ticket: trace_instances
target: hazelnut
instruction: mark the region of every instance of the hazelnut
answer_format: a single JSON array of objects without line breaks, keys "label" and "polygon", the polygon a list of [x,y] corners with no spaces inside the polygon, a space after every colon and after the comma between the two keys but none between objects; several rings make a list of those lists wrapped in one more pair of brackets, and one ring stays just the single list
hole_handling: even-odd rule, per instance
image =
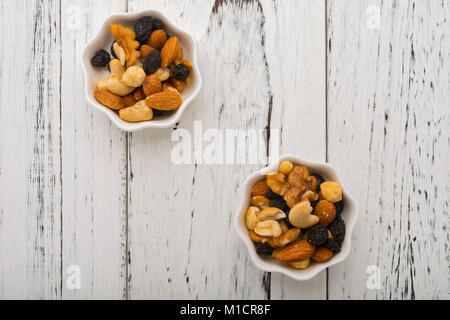
[{"label": "hazelnut", "polygon": [[333,203],[336,203],[342,200],[343,194],[343,192],[341,186],[337,183],[332,181],[328,181],[323,183],[320,185],[321,194],[324,199],[329,201]]},{"label": "hazelnut", "polygon": [[320,219],[319,223],[324,226],[327,226],[335,219],[336,215],[336,210],[334,204],[327,200],[321,200],[315,207],[313,213],[315,215]]},{"label": "hazelnut", "polygon": [[292,162],[288,161],[285,161],[281,163],[279,167],[279,172],[284,174],[287,175],[292,171],[293,167],[293,166]]},{"label": "hazelnut", "polygon": [[144,70],[144,69],[134,66],[128,68],[125,72],[122,77],[122,81],[127,85],[131,87],[135,87],[136,88],[142,86],[146,78],[146,74]]}]

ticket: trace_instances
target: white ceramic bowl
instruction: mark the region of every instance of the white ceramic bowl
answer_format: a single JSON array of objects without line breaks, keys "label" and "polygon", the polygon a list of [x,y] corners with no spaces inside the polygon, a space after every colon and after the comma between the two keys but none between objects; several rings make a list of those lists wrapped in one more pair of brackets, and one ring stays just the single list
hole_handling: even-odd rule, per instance
[{"label": "white ceramic bowl", "polygon": [[[170,22],[160,11],[151,9],[135,13],[116,14],[111,16],[105,20],[99,32],[85,47],[82,54],[82,64],[85,74],[85,91],[87,99],[91,105],[102,112],[109,117],[116,126],[125,131],[132,132],[147,128],[164,128],[171,127],[178,122],[182,114],[189,104],[199,92],[202,84],[202,82],[197,61],[197,45],[195,39],[189,33]],[[136,23],[138,19],[147,15],[161,19],[164,24],[164,28],[170,35],[178,37],[180,45],[183,47],[184,59],[192,61],[193,67],[193,71],[191,75],[191,84],[187,86],[182,94],[183,98],[183,104],[175,111],[171,114],[165,115],[146,122],[132,123],[124,121],[113,111],[103,106],[97,102],[93,95],[96,83],[106,77],[109,73],[107,68],[96,68],[92,67],[90,62],[91,58],[98,50],[103,49],[109,52],[114,39],[110,32],[109,25],[116,23],[120,23],[128,27],[132,27]]]},{"label": "white ceramic bowl", "polygon": [[[246,180],[241,192],[240,205],[234,217],[234,226],[247,249],[254,264],[260,269],[267,272],[277,272],[288,276],[296,280],[309,280],[325,269],[341,262],[348,256],[351,250],[351,240],[354,227],[357,220],[358,212],[356,203],[353,198],[342,184],[339,179],[333,167],[326,163],[310,162],[293,155],[287,155],[280,158],[279,161],[253,174]],[[247,210],[250,205],[251,190],[254,184],[261,180],[269,171],[278,171],[278,164],[288,159],[296,165],[302,165],[306,166],[311,174],[316,173],[322,175],[326,180],[339,182],[344,192],[344,209],[341,215],[346,225],[346,233],[341,252],[335,255],[328,261],[324,263],[320,263],[312,262],[310,266],[304,270],[293,269],[286,264],[281,263],[270,257],[260,257],[256,252],[255,245],[249,237],[249,232],[245,223],[245,215]]]}]

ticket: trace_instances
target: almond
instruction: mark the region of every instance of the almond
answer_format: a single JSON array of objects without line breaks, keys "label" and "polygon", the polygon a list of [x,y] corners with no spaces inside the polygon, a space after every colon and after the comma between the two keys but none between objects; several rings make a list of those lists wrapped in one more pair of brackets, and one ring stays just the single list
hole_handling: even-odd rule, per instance
[{"label": "almond", "polygon": [[142,45],[141,50],[141,57],[142,61],[146,62],[145,61],[147,56],[152,50],[156,50],[152,47],[147,45]]},{"label": "almond", "polygon": [[94,92],[94,96],[98,102],[107,107],[113,110],[119,110],[125,107],[125,103],[123,99],[119,96],[112,93],[106,90],[95,90]]},{"label": "almond", "polygon": [[167,39],[167,36],[164,30],[155,30],[150,36],[146,44],[158,50],[161,50]]},{"label": "almond", "polygon": [[154,74],[149,76],[145,79],[145,80],[143,84],[143,91],[146,97],[156,93],[161,92],[162,88],[161,81],[160,81],[158,76]]},{"label": "almond", "polygon": [[310,244],[305,240],[301,240],[296,242],[280,251],[277,256],[277,260],[281,262],[293,262],[307,259],[312,257],[316,249],[316,247]]},{"label": "almond", "polygon": [[127,95],[123,97],[122,98],[125,104],[125,106],[129,107],[135,105],[136,103],[136,102],[133,95],[132,94],[128,94],[130,95]]},{"label": "almond", "polygon": [[325,262],[329,260],[333,255],[333,252],[328,249],[324,247],[321,247],[317,249],[312,257],[313,260],[317,262]]},{"label": "almond", "polygon": [[142,87],[137,88],[133,93],[133,96],[136,102],[138,102],[145,99],[146,97],[145,95]]},{"label": "almond", "polygon": [[159,110],[166,110],[164,111],[174,110],[180,107],[182,103],[182,98],[180,94],[175,92],[169,91],[164,91],[148,96],[145,101],[151,108]]},{"label": "almond", "polygon": [[255,184],[252,189],[251,192],[253,196],[265,196],[269,190],[269,188],[267,184],[266,179],[264,179]]},{"label": "almond", "polygon": [[168,40],[166,42],[163,47],[161,51],[161,57],[162,61],[161,68],[165,68],[171,64],[176,57],[176,56],[178,52],[178,39],[175,35]]},{"label": "almond", "polygon": [[336,215],[336,210],[334,204],[327,200],[321,200],[315,207],[313,213],[315,215],[320,219],[318,223],[324,226],[327,226],[335,219]]}]

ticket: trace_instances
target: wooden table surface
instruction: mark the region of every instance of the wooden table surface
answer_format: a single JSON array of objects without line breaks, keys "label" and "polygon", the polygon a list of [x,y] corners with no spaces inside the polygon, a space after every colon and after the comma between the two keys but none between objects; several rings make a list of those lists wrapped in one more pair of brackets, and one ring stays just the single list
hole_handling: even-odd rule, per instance
[{"label": "wooden table surface", "polygon": [[[450,2],[446,0],[286,0],[280,1],[148,0],[22,0],[18,1],[0,0],[1,52],[0,77],[0,298],[55,299],[141,299],[184,298],[214,299],[449,299],[449,292],[450,94]],[[202,121],[204,129],[279,129],[280,153],[294,153],[311,160],[331,162],[360,205],[360,218],[353,236],[353,249],[347,260],[307,282],[297,282],[283,276],[261,272],[252,263],[231,225],[239,190],[246,177],[263,165],[174,165],[171,159],[172,131],[183,128],[193,132],[194,121]],[[201,94],[189,107],[176,128],[124,133],[88,104],[84,94],[80,55],[84,44],[97,33],[104,19],[113,13],[139,10],[157,7],[197,38],[204,85]],[[66,285],[72,266],[79,266],[82,286],[78,290]],[[371,270],[379,270],[379,288],[371,287]]]}]

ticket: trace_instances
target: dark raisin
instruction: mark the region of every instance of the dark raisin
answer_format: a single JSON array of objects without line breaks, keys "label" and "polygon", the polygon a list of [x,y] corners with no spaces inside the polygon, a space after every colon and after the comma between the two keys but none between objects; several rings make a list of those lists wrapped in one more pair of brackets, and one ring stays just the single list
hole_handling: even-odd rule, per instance
[{"label": "dark raisin", "polygon": [[335,239],[329,238],[326,243],[323,244],[324,247],[331,251],[335,253],[337,253],[341,251],[341,244],[337,241]]},{"label": "dark raisin", "polygon": [[163,23],[160,19],[154,18],[153,21],[153,31],[156,30],[164,29],[163,28]]},{"label": "dark raisin", "polygon": [[104,49],[100,49],[91,59],[91,65],[94,67],[106,67],[109,63],[111,60],[110,54],[105,50]]},{"label": "dark raisin", "polygon": [[319,200],[313,201],[311,203],[311,207],[314,209],[319,202],[321,200],[317,199]]},{"label": "dark raisin", "polygon": [[146,16],[138,20],[134,27],[134,29],[136,36],[136,40],[140,42],[141,44],[145,44],[150,36],[152,32],[154,29],[154,23],[153,25],[154,20],[151,16]]},{"label": "dark raisin", "polygon": [[334,239],[339,242],[340,242],[341,244],[345,237],[345,223],[341,216],[337,216],[333,222],[329,225],[329,229]]},{"label": "dark raisin", "polygon": [[280,197],[281,198],[270,199],[270,206],[273,207],[278,208],[285,212],[286,213],[290,211],[290,209],[288,205],[286,203],[284,199]]},{"label": "dark raisin", "polygon": [[320,186],[324,181],[325,183],[325,179],[319,174],[313,174],[310,176],[314,176],[316,178],[317,182],[317,189],[320,190]]},{"label": "dark raisin", "polygon": [[165,113],[165,111],[163,110],[153,109],[153,115],[154,117],[158,117],[164,115]]},{"label": "dark raisin", "polygon": [[171,76],[177,80],[181,81],[185,81],[189,75],[189,70],[187,66],[185,64],[181,63],[177,65],[176,65],[171,72]]},{"label": "dark raisin", "polygon": [[336,210],[336,215],[340,215],[342,212],[344,208],[344,203],[342,199],[340,202],[334,203]]},{"label": "dark raisin", "polygon": [[114,45],[116,42],[114,41],[111,46],[110,52],[111,50],[111,55],[112,55],[114,59],[118,59],[118,57],[114,50]]},{"label": "dark raisin", "polygon": [[325,227],[321,225],[315,225],[308,230],[308,242],[312,245],[318,246],[321,245],[327,241],[328,237],[328,229]]},{"label": "dark raisin", "polygon": [[272,255],[274,249],[267,244],[263,244],[257,248],[257,254],[259,255],[268,256]]},{"label": "dark raisin", "polygon": [[266,194],[266,198],[270,199],[270,200],[274,199],[283,198],[277,194],[275,194],[270,188],[269,190]]},{"label": "dark raisin", "polygon": [[154,73],[160,68],[161,64],[161,56],[159,51],[157,50],[153,50],[147,55],[143,68],[147,75],[150,75]]}]

